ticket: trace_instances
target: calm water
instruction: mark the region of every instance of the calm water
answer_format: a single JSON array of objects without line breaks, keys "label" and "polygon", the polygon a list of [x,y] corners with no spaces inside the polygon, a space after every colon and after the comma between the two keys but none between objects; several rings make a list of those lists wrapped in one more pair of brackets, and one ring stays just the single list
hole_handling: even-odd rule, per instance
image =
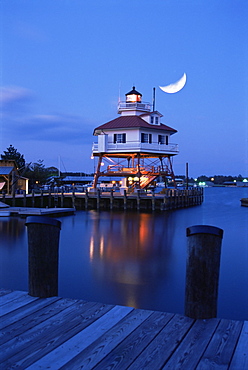
[{"label": "calm water", "polygon": [[[148,213],[78,211],[75,216],[60,217],[62,224],[60,239],[59,296],[76,298],[113,304],[128,305],[134,307],[180,313],[184,313],[184,302],[186,247],[186,227],[199,224],[212,225],[224,229],[221,260],[218,313],[218,317],[237,319],[248,319],[248,207],[240,207],[240,199],[248,196],[248,188],[205,188],[205,202],[200,206],[162,213],[146,214]],[[0,237],[1,287],[19,290],[28,290],[27,275],[27,232],[24,220],[19,218],[4,218],[0,217]]]}]

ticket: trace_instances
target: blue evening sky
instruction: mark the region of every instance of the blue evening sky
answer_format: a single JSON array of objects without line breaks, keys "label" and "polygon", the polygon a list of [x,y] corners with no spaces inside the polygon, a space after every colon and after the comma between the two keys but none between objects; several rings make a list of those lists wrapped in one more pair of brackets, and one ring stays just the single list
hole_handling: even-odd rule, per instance
[{"label": "blue evening sky", "polygon": [[[174,158],[174,169],[177,175],[185,173],[185,163],[189,162],[189,175],[195,177],[202,174],[212,176],[216,174],[248,176],[248,21],[248,0],[242,0],[125,0],[97,0],[93,1],[75,0],[2,0],[0,4],[0,83],[1,87],[0,154],[11,144],[24,155],[27,162],[35,162],[41,158],[46,166],[58,166],[60,157],[61,171],[94,172],[94,160],[90,160],[92,143],[97,139],[92,135],[95,127],[117,117],[117,107],[119,92],[122,100],[134,84],[143,95],[143,100],[152,102],[152,89],[156,86],[156,109],[163,114],[162,122],[178,130],[171,141],[179,144],[180,154]],[[158,86],[169,84],[178,80],[186,72],[188,84],[177,94],[167,94],[161,91]]]}]

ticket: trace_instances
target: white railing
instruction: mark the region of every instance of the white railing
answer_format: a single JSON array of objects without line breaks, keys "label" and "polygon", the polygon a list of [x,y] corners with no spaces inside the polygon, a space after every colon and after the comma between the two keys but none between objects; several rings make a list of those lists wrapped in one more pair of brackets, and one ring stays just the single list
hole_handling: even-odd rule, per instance
[{"label": "white railing", "polygon": [[[179,153],[178,144],[175,144],[171,143],[167,145],[165,144],[151,143],[131,142],[127,142],[125,143],[107,143],[107,146],[105,152],[108,153],[122,151],[120,152],[138,151],[136,152],[146,151],[151,152],[172,153]],[[93,145],[92,149],[93,153],[98,152],[98,143],[93,143]]]},{"label": "white railing", "polygon": [[131,110],[136,109],[134,110],[138,109],[146,111],[150,111],[151,109],[151,104],[146,102],[141,103],[139,102],[119,102],[118,105],[118,110],[126,109]]}]

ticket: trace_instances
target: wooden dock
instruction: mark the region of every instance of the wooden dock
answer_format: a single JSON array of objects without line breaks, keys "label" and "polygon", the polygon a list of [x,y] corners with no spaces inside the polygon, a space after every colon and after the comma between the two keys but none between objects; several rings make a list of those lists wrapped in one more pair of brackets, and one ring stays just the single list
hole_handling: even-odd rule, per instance
[{"label": "wooden dock", "polygon": [[71,215],[75,213],[75,209],[73,208],[42,208],[22,207],[10,207],[6,208],[0,208],[0,216],[9,213],[9,216],[19,216],[23,218],[24,218],[28,216],[52,216],[59,217],[67,215]]},{"label": "wooden dock", "polygon": [[2,369],[101,369],[146,369],[150,370],[165,369],[228,369],[235,370],[248,369],[248,321],[243,322],[221,319],[195,320],[176,314],[137,309],[115,305],[110,305],[56,297],[48,298],[35,298],[30,296],[25,292],[0,290],[1,361]]},{"label": "wooden dock", "polygon": [[181,208],[196,206],[202,204],[203,200],[203,188],[195,188],[184,190],[174,189],[165,189],[164,194],[155,194],[138,191],[137,193],[120,195],[120,192],[102,192],[99,188],[94,192],[89,192],[81,193],[77,192],[65,193],[46,193],[42,192],[38,194],[34,193],[30,194],[16,194],[15,196],[5,195],[0,197],[0,201],[13,207],[54,208],[75,208],[78,210],[86,210],[90,209],[103,210],[121,210],[144,211],[164,211]]}]

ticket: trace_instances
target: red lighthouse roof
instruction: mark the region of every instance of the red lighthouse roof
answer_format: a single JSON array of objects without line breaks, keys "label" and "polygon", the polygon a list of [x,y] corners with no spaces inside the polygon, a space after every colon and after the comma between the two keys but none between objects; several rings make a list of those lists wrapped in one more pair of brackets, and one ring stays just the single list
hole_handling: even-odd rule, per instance
[{"label": "red lighthouse roof", "polygon": [[95,135],[99,134],[102,130],[109,129],[107,130],[115,129],[119,129],[144,128],[154,130],[163,130],[168,132],[168,131],[172,134],[176,133],[178,131],[168,126],[161,123],[160,125],[152,125],[147,122],[139,116],[121,116],[106,123],[96,128],[95,129],[93,134]]}]

